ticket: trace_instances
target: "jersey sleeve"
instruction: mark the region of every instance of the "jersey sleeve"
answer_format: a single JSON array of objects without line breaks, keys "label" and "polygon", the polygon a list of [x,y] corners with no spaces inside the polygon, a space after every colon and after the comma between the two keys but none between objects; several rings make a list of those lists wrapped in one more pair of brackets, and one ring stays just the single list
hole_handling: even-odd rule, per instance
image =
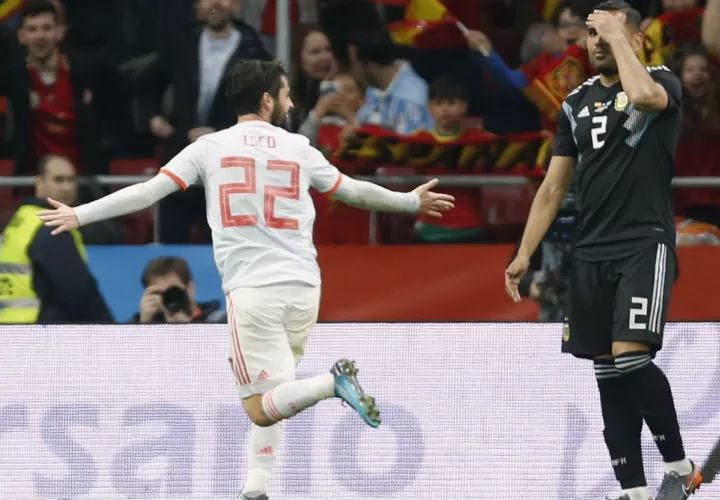
[{"label": "jersey sleeve", "polygon": [[339,187],[341,182],[342,176],[341,172],[333,165],[329,162],[321,152],[312,146],[308,146],[305,156],[305,163],[304,167],[308,173],[310,180],[310,185],[322,193],[327,194],[333,194]]},{"label": "jersey sleeve", "polygon": [[649,67],[648,70],[653,80],[660,84],[666,90],[668,97],[668,105],[666,110],[682,109],[682,86],[679,78],[665,66]]},{"label": "jersey sleeve", "polygon": [[168,162],[165,166],[161,168],[160,173],[165,174],[178,184],[183,191],[200,180],[204,161],[207,149],[207,142],[203,140],[199,140],[187,146]]},{"label": "jersey sleeve", "polygon": [[553,156],[577,157],[577,150],[569,115],[573,112],[571,107],[566,100],[562,105],[562,109],[558,115],[558,120],[557,133],[554,140],[553,149]]}]

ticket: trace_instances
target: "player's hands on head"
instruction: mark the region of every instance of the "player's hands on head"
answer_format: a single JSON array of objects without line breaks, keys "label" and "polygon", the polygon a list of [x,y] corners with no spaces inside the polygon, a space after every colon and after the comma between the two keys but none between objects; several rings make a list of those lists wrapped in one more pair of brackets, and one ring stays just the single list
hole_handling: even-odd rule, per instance
[{"label": "player's hands on head", "polygon": [[590,29],[594,29],[600,37],[608,43],[616,39],[626,39],[626,34],[624,22],[624,15],[618,16],[606,11],[594,10],[588,17],[586,24]]},{"label": "player's hands on head", "polygon": [[38,213],[39,218],[44,222],[45,226],[55,228],[50,234],[55,235],[79,228],[79,222],[73,208],[49,197],[47,201],[55,209],[51,210],[43,210]]},{"label": "player's hands on head", "polygon": [[418,209],[418,213],[429,215],[433,217],[442,217],[442,213],[454,208],[454,204],[455,198],[451,195],[440,193],[436,193],[431,191],[440,181],[436,178],[416,188],[413,192],[419,195],[420,205]]},{"label": "player's hands on head", "polygon": [[529,259],[523,255],[518,254],[515,258],[505,270],[505,289],[509,296],[516,302],[520,302],[521,299],[518,288],[520,281],[527,272],[530,264]]}]

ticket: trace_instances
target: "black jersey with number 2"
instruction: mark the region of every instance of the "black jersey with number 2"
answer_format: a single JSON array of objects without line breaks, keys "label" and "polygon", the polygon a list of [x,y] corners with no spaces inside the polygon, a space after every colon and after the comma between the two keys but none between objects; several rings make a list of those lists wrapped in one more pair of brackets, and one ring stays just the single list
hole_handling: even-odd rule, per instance
[{"label": "black jersey with number 2", "polygon": [[682,99],[680,81],[666,66],[647,67],[652,78],[666,89],[668,96],[668,107],[661,111],[639,111],[630,103],[619,82],[609,87],[602,85],[599,76],[592,77],[568,95],[559,114],[558,129],[552,155],[576,158],[575,180],[580,206],[580,218],[575,239],[575,258],[588,261],[616,260],[642,250],[647,246],[661,242],[674,249],[675,239],[671,185],[675,151],[681,127]]}]

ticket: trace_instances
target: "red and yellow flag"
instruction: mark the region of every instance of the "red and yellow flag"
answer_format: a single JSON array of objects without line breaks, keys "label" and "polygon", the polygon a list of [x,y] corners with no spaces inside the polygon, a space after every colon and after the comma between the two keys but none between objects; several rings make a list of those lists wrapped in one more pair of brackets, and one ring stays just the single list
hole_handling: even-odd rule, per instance
[{"label": "red and yellow flag", "polygon": [[457,26],[458,19],[438,0],[410,0],[405,9],[405,19],[391,24],[387,27],[391,37],[396,44],[422,48],[435,49],[452,47],[466,44],[462,33]]}]

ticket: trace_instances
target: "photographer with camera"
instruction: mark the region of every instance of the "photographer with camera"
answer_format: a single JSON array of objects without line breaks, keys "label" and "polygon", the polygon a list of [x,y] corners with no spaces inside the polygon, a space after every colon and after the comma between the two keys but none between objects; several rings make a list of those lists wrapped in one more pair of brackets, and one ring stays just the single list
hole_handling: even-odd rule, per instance
[{"label": "photographer with camera", "polygon": [[220,302],[216,300],[205,302],[195,302],[195,287],[188,264],[183,258],[164,256],[153,259],[147,264],[142,274],[141,281],[145,290],[140,301],[140,312],[133,316],[131,323],[226,323],[226,314],[220,310]]}]

